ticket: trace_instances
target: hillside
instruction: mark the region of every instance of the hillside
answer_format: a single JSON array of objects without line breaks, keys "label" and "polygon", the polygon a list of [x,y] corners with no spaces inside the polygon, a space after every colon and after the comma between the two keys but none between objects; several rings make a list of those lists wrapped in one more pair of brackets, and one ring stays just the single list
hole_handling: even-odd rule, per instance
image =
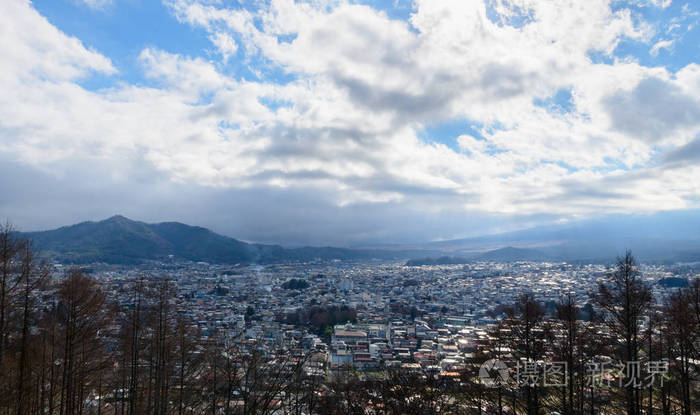
[{"label": "hillside", "polygon": [[533,249],[509,247],[505,247],[466,257],[443,256],[435,258],[430,257],[413,259],[406,262],[406,266],[439,265],[448,265],[465,264],[476,261],[508,262],[521,261],[544,261],[552,259],[549,256],[537,250]]},{"label": "hillside", "polygon": [[[457,239],[450,239],[433,242],[393,245],[393,249],[437,250],[442,252],[434,257],[445,256],[466,259],[497,260],[554,260],[595,262],[608,263],[627,250],[631,250],[638,259],[647,262],[672,263],[679,262],[700,262],[700,209],[680,212],[664,212],[647,215],[614,215],[602,218],[585,220],[555,225],[541,226],[510,232]],[[530,253],[514,251],[511,247],[518,249],[530,249]],[[382,248],[380,244],[372,248]]]},{"label": "hillside", "polygon": [[472,259],[479,261],[509,262],[516,261],[545,261],[551,259],[546,255],[538,250],[525,248],[517,248],[508,246],[500,249],[492,250],[476,256]]},{"label": "hillside", "polygon": [[251,244],[217,234],[205,228],[174,222],[151,224],[131,220],[122,216],[115,216],[105,220],[96,222],[85,222],[48,231],[24,233],[23,236],[29,238],[40,251],[54,259],[67,263],[81,263],[102,262],[116,264],[131,264],[149,260],[163,260],[171,255],[178,259],[216,263],[246,264],[253,263],[297,262],[318,260],[400,259],[411,257],[411,252],[376,250],[366,250],[323,247],[307,247],[290,249],[275,245]]}]

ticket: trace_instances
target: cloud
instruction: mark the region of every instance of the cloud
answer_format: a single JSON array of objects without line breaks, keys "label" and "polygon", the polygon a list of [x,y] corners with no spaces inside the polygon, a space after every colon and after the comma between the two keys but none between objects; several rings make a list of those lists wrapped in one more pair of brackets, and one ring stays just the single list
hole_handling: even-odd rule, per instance
[{"label": "cloud", "polygon": [[656,7],[662,8],[666,8],[670,6],[672,4],[672,0],[648,0],[648,3]]},{"label": "cloud", "polygon": [[109,6],[113,5],[114,0],[75,0],[77,1],[84,4],[85,5],[91,9],[96,10],[104,10]]},{"label": "cloud", "polygon": [[226,63],[230,57],[235,55],[238,49],[238,46],[234,38],[230,36],[225,33],[220,32],[210,37],[211,42],[216,46],[218,50],[222,57],[224,63]]},{"label": "cloud", "polygon": [[488,146],[484,140],[480,140],[473,137],[467,134],[463,134],[458,137],[457,140],[460,149],[467,152],[472,153],[484,153],[488,148]]},{"label": "cloud", "polygon": [[700,138],[695,138],[694,140],[681,147],[672,150],[663,156],[663,161],[666,163],[693,162],[700,161]]},{"label": "cloud", "polygon": [[700,125],[700,102],[695,97],[685,93],[677,84],[657,78],[649,78],[642,81],[631,91],[621,91],[612,95],[605,100],[605,104],[611,115],[612,123],[614,128],[653,143],[671,137],[679,130],[685,128],[697,129]]},{"label": "cloud", "polygon": [[0,45],[3,51],[3,59],[0,65],[0,82],[6,83],[14,80],[70,81],[83,77],[92,72],[111,74],[116,72],[109,58],[85,47],[79,39],[65,35],[32,8],[28,1],[11,0],[3,3],[3,11],[0,15],[0,23],[2,27],[2,36],[0,36]]},{"label": "cloud", "polygon": [[[653,165],[661,151],[670,160],[697,136],[700,116],[696,97],[700,89],[700,69],[691,64],[676,73],[617,58],[614,52],[623,39],[648,40],[645,23],[626,8],[611,9],[609,1],[499,1],[495,8],[485,1],[416,1],[409,21],[394,20],[370,6],[341,1],[308,1],[275,0],[234,6],[212,1],[168,0],[169,10],[183,23],[205,31],[214,49],[197,54],[148,46],[140,52],[135,62],[145,81],[116,83],[99,90],[87,90],[79,83],[90,76],[110,77],[116,70],[108,57],[58,30],[23,0],[10,0],[0,15],[0,45],[7,54],[0,66],[0,152],[31,180],[47,183],[46,187],[71,189],[49,203],[69,218],[110,216],[116,206],[135,206],[119,212],[151,221],[168,209],[180,219],[198,223],[196,211],[214,226],[245,238],[272,241],[276,232],[287,241],[322,241],[324,225],[351,241],[447,235],[450,221],[463,222],[460,232],[494,226],[495,219],[515,222],[517,218],[556,219],[600,214],[690,207],[699,190],[692,187],[694,171]],[[465,119],[478,131],[457,131],[450,137],[426,136],[424,126]],[[569,90],[570,112],[536,104]],[[22,215],[20,199],[4,203],[4,211]],[[104,187],[114,186],[102,203],[90,198]],[[71,193],[86,206],[69,214]],[[224,226],[231,211],[246,217]],[[237,64],[254,74],[235,73]],[[134,195],[118,201],[132,186]],[[595,54],[607,57],[603,63],[591,58]],[[28,192],[34,204],[39,193]]]},{"label": "cloud", "polygon": [[672,51],[674,41],[670,40],[661,40],[657,42],[656,42],[650,50],[649,53],[652,56],[657,57],[661,49],[665,49],[669,51]]}]

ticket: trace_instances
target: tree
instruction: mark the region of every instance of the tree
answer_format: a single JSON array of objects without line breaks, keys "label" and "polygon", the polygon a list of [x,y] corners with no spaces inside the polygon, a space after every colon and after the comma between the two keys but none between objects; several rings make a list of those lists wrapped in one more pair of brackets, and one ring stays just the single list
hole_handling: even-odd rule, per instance
[{"label": "tree", "polygon": [[[0,373],[8,374],[12,372],[14,368],[10,368],[6,360],[7,349],[9,337],[9,333],[11,329],[10,319],[13,309],[13,305],[12,301],[20,281],[20,275],[17,271],[18,256],[22,248],[24,241],[20,240],[15,237],[15,230],[8,222],[0,227],[0,347]],[[0,408],[9,408],[13,401],[15,386],[2,382],[0,385]]]},{"label": "tree", "polygon": [[[511,339],[511,329],[508,327],[510,322],[500,320],[489,332],[489,340],[487,346],[490,358],[500,361],[507,357],[504,351],[507,350]],[[494,388],[488,390],[486,396],[492,407],[498,415],[503,415],[504,405],[504,394],[508,392],[506,383],[499,381]],[[493,393],[488,393],[490,391]]]},{"label": "tree", "polygon": [[[516,364],[529,365],[535,364],[544,357],[547,331],[543,323],[544,309],[531,293],[526,293],[521,295],[513,306],[506,311],[506,327],[509,331],[508,341],[516,359]],[[524,408],[528,415],[537,415],[540,410],[540,397],[542,391],[537,382],[524,381],[520,383],[525,393],[525,403]]]},{"label": "tree", "polygon": [[678,380],[680,400],[684,415],[690,415],[693,409],[693,401],[691,385],[693,381],[693,359],[698,359],[698,351],[696,346],[700,340],[700,308],[698,300],[700,296],[700,279],[696,279],[687,288],[679,290],[668,298],[664,306],[664,313],[666,326],[665,330],[669,340],[670,358],[675,359],[674,371]]},{"label": "tree", "polygon": [[171,316],[173,307],[171,303],[175,292],[175,288],[168,278],[162,278],[150,293],[152,305],[149,311],[147,319],[150,327],[150,341],[147,347],[149,367],[147,410],[156,415],[165,415],[169,406],[169,392],[171,388],[170,381],[174,375],[173,364],[176,343],[175,332],[175,321]]},{"label": "tree", "polygon": [[19,277],[17,285],[18,291],[21,297],[20,302],[21,323],[20,321],[19,354],[17,374],[17,415],[28,413],[28,407],[29,389],[31,384],[30,361],[31,357],[29,347],[30,328],[33,324],[36,312],[35,296],[48,277],[48,269],[36,259],[30,241],[24,241],[19,252]]},{"label": "tree", "polygon": [[176,371],[177,375],[177,401],[177,415],[184,415],[186,407],[196,406],[197,396],[195,385],[195,379],[199,376],[201,368],[201,360],[197,353],[198,341],[201,335],[196,328],[182,313],[178,313],[176,320],[176,326],[175,330],[177,339],[176,353],[177,357]]},{"label": "tree", "polygon": [[[377,390],[370,391],[367,382],[363,381],[354,373],[350,371],[347,376],[335,377],[326,383],[325,393],[322,397],[318,413],[322,415],[362,415],[366,414],[366,408],[372,394],[377,393]],[[388,414],[388,411],[383,412]]]},{"label": "tree", "polygon": [[104,336],[100,333],[106,329],[109,316],[104,312],[105,296],[96,280],[86,275],[80,269],[72,269],[66,279],[59,285],[58,295],[59,301],[57,312],[59,324],[63,331],[63,346],[60,414],[82,413],[84,404],[89,393],[95,391],[98,378],[105,366],[105,349]]},{"label": "tree", "polygon": [[556,318],[561,322],[562,326],[561,340],[557,344],[557,356],[567,363],[567,368],[569,372],[567,381],[562,390],[561,406],[564,414],[568,415],[572,414],[577,405],[575,404],[574,397],[576,392],[575,381],[576,379],[573,373],[578,372],[582,372],[583,368],[579,366],[576,356],[580,349],[579,340],[581,330],[579,318],[579,311],[576,304],[576,296],[569,293],[566,297],[562,298],[556,308]]},{"label": "tree", "polygon": [[578,299],[574,294],[570,293],[561,298],[555,309],[555,319],[557,326],[553,349],[555,360],[565,362],[568,373],[565,384],[561,389],[561,394],[557,408],[562,414],[567,415],[584,412],[586,378],[585,380],[586,366],[590,361],[592,357],[601,353],[603,346],[595,330],[596,324],[582,321],[581,316],[581,310],[577,304]]},{"label": "tree", "polygon": [[[641,280],[638,265],[631,252],[627,251],[624,256],[618,258],[616,267],[608,273],[606,281],[599,284],[597,292],[594,296],[596,304],[604,313],[603,317],[605,323],[612,334],[622,339],[621,347],[617,348],[617,356],[620,361],[626,362],[639,362],[640,338],[640,329],[643,319],[648,313],[651,308],[653,300],[650,288]],[[631,382],[625,387],[626,409],[628,415],[639,415],[641,411],[641,399],[640,390]]]}]

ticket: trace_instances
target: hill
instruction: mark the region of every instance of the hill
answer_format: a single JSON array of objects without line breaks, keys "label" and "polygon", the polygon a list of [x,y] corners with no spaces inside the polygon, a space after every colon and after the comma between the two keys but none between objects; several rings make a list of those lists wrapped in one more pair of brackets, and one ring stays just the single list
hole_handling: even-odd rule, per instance
[{"label": "hill", "polygon": [[[411,260],[410,265],[433,264],[456,264],[474,261],[537,261],[558,260],[608,263],[629,248],[640,260],[658,262],[700,262],[700,239],[692,220],[685,230],[680,225],[685,217],[656,215],[652,217],[612,220],[585,221],[567,226],[542,227],[495,235],[410,245],[392,245],[349,248],[323,247],[286,248],[281,246],[249,243],[215,233],[208,229],[176,222],[149,224],[118,216],[95,222],[85,222],[48,231],[24,233],[41,251],[60,262],[69,263],[105,262],[115,264],[139,263],[148,260],[164,260],[171,255],[177,259],[234,264],[300,262],[319,260]],[[658,220],[668,225],[673,232],[661,233],[656,225],[649,223]]]},{"label": "hill", "polygon": [[102,221],[94,222],[86,222],[47,231],[24,233],[23,236],[29,238],[39,250],[53,259],[66,263],[81,263],[102,262],[114,264],[132,264],[150,260],[163,260],[172,256],[178,259],[216,263],[245,264],[255,263],[300,262],[323,260],[404,259],[411,256],[411,252],[379,250],[368,250],[321,247],[286,248],[276,245],[251,244],[215,233],[205,228],[174,222],[151,224],[132,220],[118,215]]},{"label": "hill", "polygon": [[559,260],[609,263],[629,248],[641,261],[670,263],[683,262],[700,262],[700,235],[697,231],[700,227],[700,209],[675,212],[663,212],[647,215],[613,215],[601,218],[537,227],[504,233],[395,246],[394,249],[421,249],[442,251],[435,257],[444,255],[471,259],[479,257],[485,251],[489,255],[482,260],[498,260],[498,255],[503,254],[502,261],[524,253],[509,252],[496,253],[500,249],[512,247],[536,250],[533,254],[534,258]]},{"label": "hill", "polygon": [[473,260],[480,261],[506,262],[521,261],[543,261],[552,260],[549,256],[538,250],[526,248],[509,247],[506,247],[489,251],[474,257]]},{"label": "hill", "polygon": [[201,227],[190,226],[175,222],[151,224],[131,220],[122,216],[115,216],[99,222],[85,222],[48,231],[26,233],[22,236],[29,238],[40,251],[63,262],[78,263],[100,262],[113,263],[137,263],[146,260],[166,259],[170,255],[183,259],[198,261],[241,263],[248,262],[257,256],[255,248],[248,244],[235,239],[222,236]]},{"label": "hill", "polygon": [[440,256],[442,257],[434,258],[429,257],[412,259],[406,262],[405,266],[412,266],[435,265],[447,265],[464,264],[472,261],[466,258],[460,257]]},{"label": "hill", "polygon": [[461,257],[443,256],[435,258],[430,257],[413,259],[406,262],[406,266],[437,265],[444,265],[465,264],[476,261],[508,262],[523,261],[543,261],[552,260],[549,256],[538,250],[525,248],[506,247],[489,251],[479,254],[466,257]]}]

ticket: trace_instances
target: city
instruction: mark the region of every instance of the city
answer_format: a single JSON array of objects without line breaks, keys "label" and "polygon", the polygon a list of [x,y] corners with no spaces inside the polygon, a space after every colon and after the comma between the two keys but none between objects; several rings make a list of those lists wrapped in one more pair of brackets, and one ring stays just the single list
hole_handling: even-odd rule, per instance
[{"label": "city", "polygon": [[[300,413],[481,413],[557,412],[563,408],[600,413],[617,413],[628,385],[633,382],[634,404],[650,412],[655,408],[670,413],[689,410],[697,404],[699,364],[690,351],[700,341],[697,318],[674,314],[684,310],[697,313],[700,264],[637,264],[629,253],[616,264],[572,264],[565,262],[480,262],[452,265],[410,265],[404,262],[335,260],[263,265],[235,265],[167,259],[127,265],[96,263],[79,266],[58,263],[41,264],[31,256],[31,248],[6,227],[0,246],[3,256],[2,312],[3,364],[12,369],[18,346],[21,372],[7,371],[10,379],[19,376],[19,401],[33,408],[55,408],[54,397],[59,399],[59,413],[264,413],[275,414]],[[634,310],[634,324],[627,327],[605,317],[606,308]],[[622,360],[620,353],[629,342],[618,338],[625,328],[634,334],[634,366]],[[638,297],[633,306],[619,303],[621,295]],[[5,300],[23,294],[24,304],[12,305]],[[682,338],[674,338],[676,326],[687,331]],[[614,288],[623,276],[631,286]],[[70,378],[82,386],[71,392]]]}]

